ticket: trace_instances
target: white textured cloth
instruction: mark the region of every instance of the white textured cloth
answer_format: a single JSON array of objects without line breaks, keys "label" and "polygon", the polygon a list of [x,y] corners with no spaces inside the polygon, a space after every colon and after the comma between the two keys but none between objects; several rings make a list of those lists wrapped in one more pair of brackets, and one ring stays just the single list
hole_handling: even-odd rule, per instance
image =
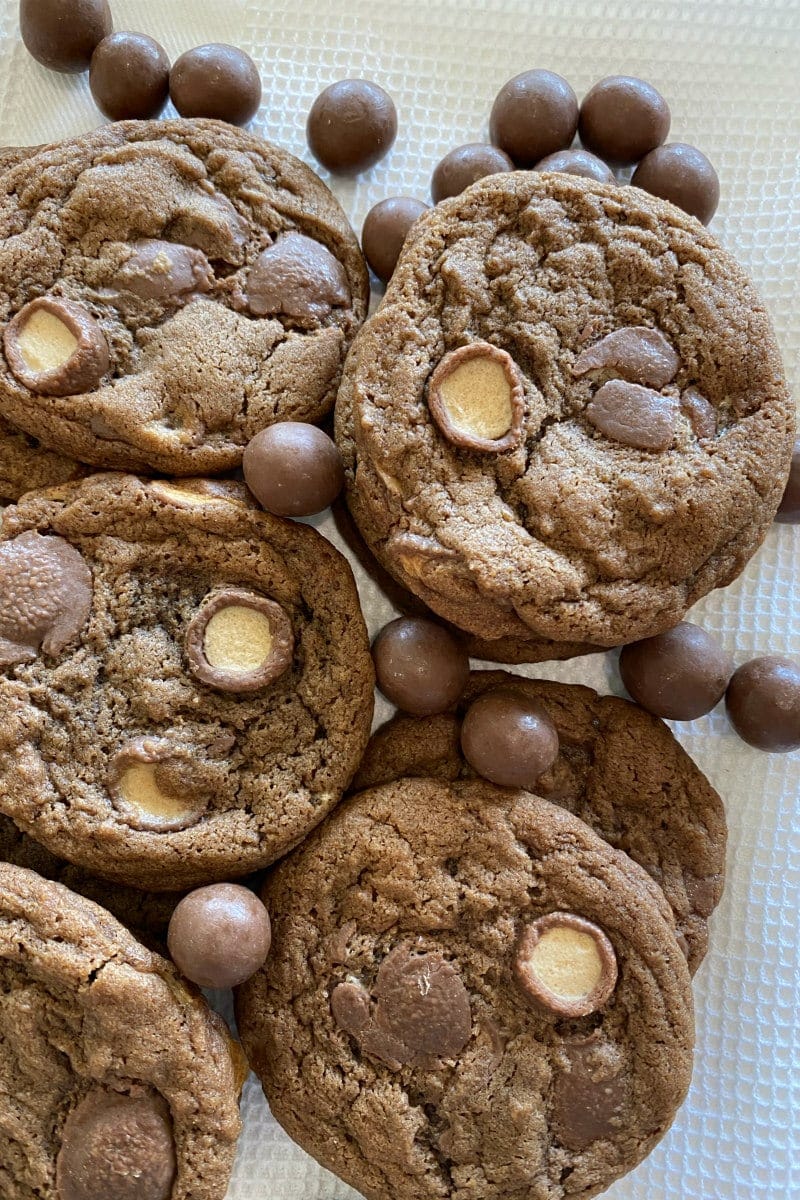
[{"label": "white textured cloth", "polygon": [[[431,168],[450,147],[484,137],[492,98],[506,78],[535,65],[563,73],[581,95],[604,74],[631,73],[651,80],[668,98],[673,116],[671,138],[695,143],[713,159],[722,181],[722,202],[712,229],[749,269],[772,311],[791,386],[800,379],[800,0],[426,0],[111,0],[116,28],[146,31],[161,40],[172,57],[200,42],[229,41],[253,53],[263,73],[264,99],[253,129],[310,161],[304,138],[305,115],[320,88],[339,78],[363,75],[390,90],[399,111],[399,137],[389,157],[361,179],[332,184],[357,230],[370,206],[387,195],[410,194],[427,200]],[[679,738],[725,798],[731,830],[727,892],[711,927],[711,951],[696,980],[697,1062],[691,1095],[667,1138],[641,1167],[607,1193],[616,1200],[796,1200],[800,1187],[800,755],[766,756],[743,745],[721,711],[677,729]],[[764,653],[800,653],[800,528],[774,526],[763,548],[734,587],[706,598],[691,616],[723,639],[739,662]],[[50,74],[31,61],[18,39],[16,0],[0,0],[0,139],[6,144],[36,144],[91,129],[100,122],[86,79]],[[245,1128],[230,1200],[344,1200],[353,1193],[291,1144],[269,1115],[252,1078],[244,1097]],[[620,692],[613,654],[522,671]],[[359,576],[365,609],[373,632],[392,615],[368,581]],[[317,524],[336,540],[328,517]]]}]

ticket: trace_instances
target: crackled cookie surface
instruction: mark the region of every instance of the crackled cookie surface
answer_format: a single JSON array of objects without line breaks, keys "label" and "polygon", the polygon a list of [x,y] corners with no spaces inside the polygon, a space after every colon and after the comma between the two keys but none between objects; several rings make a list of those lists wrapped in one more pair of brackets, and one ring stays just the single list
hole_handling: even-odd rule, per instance
[{"label": "crackled cookie surface", "polygon": [[357,241],[333,195],[309,169],[286,152],[221,122],[202,121],[124,122],[31,154],[0,177],[0,296],[0,415],[48,445],[93,464],[185,474],[217,473],[237,466],[248,439],[274,420],[319,420],[332,404],[347,347],[366,312],[368,281]]},{"label": "crackled cookie surface", "polygon": [[373,675],[369,647],[351,571],[339,553],[312,529],[256,511],[244,489],[230,483],[146,481],[112,473],[30,496],[5,511],[0,549],[0,582],[6,602],[0,620],[0,809],[51,852],[104,877],[142,888],[169,890],[250,873],[285,853],[331,810],[350,781],[368,738],[373,704]]},{"label": "crackled cookie surface", "polygon": [[[0,1074],[15,1081],[14,1094],[4,1094],[0,1116],[0,1190],[5,1200],[105,1200],[142,1195],[149,1200],[223,1200],[230,1175],[240,1126],[238,1104],[243,1064],[221,1023],[197,992],[189,991],[171,963],[148,951],[102,908],[29,870],[2,863],[0,867]],[[140,1191],[130,1190],[134,1178]]]},{"label": "crackled cookie surface", "polygon": [[501,671],[474,672],[455,710],[423,720],[400,714],[374,733],[352,786],[363,789],[410,776],[429,776],[444,780],[475,777],[460,748],[461,721],[475,699],[496,692],[512,692],[542,707],[558,732],[559,754],[553,766],[536,781],[536,793],[576,814],[608,843],[630,855],[660,885],[673,909],[680,941],[693,973],[706,955],[709,918],[721,897],[724,885],[727,826],[722,800],[663,722],[625,700],[599,695],[588,687],[526,678]]},{"label": "crackled cookie surface", "polygon": [[275,920],[269,966],[237,991],[237,1018],[250,1061],[261,1079],[273,1114],[302,1146],[367,1197],[542,1200],[593,1196],[640,1161],[667,1129],[688,1086],[694,1037],[689,975],[662,895],[645,873],[564,810],[530,795],[481,783],[407,780],[353,796],[272,874],[263,893]]},{"label": "crackled cookie surface", "polygon": [[773,517],[788,473],[795,419],[769,317],[741,269],[700,224],[669,204],[639,191],[558,175],[516,172],[487,178],[423,216],[415,226],[380,308],[355,342],[337,402],[338,440],[346,461],[350,505],[363,535],[383,565],[436,612],[479,638],[620,644],[671,627],[705,593],[734,579],[760,543]]}]

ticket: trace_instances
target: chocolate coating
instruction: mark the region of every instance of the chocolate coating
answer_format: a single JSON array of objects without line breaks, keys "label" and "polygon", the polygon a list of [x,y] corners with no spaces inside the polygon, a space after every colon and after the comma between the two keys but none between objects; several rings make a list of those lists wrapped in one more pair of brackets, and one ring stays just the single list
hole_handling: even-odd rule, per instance
[{"label": "chocolate coating", "polygon": [[181,116],[187,118],[202,117],[219,119],[237,125],[244,125],[255,115],[261,102],[262,88],[259,72],[253,60],[242,50],[228,44],[212,43],[186,51],[173,65],[169,79],[170,98]]},{"label": "chocolate coating", "polygon": [[320,163],[332,172],[357,173],[367,169],[384,157],[394,143],[397,132],[397,115],[394,102],[385,90],[375,83],[361,79],[347,79],[329,85],[314,101],[307,120],[306,132],[309,148]]},{"label": "chocolate coating", "polygon": [[306,324],[314,324],[328,316],[334,307],[349,304],[351,296],[347,275],[342,263],[320,242],[296,231],[280,234],[271,246],[262,251],[248,272],[246,287],[240,299],[254,316],[283,315]]},{"label": "chocolate coating", "polygon": [[726,706],[729,719],[739,736],[753,747],[770,752],[789,752],[800,748],[800,662],[781,656],[765,656],[750,661],[739,668],[733,675],[726,694]]},{"label": "chocolate coating", "polygon": [[80,73],[88,69],[95,47],[112,32],[113,24],[108,0],[20,0],[19,16],[22,40],[32,57],[47,68],[66,73]]},{"label": "chocolate coating", "polygon": [[711,711],[724,695],[733,671],[733,660],[715,638],[697,625],[683,622],[659,635],[624,646],[620,656],[620,671],[624,685],[634,700],[651,713],[662,718],[680,721],[695,719]]},{"label": "chocolate coating", "polygon": [[610,164],[620,167],[633,164],[664,142],[669,132],[671,117],[669,106],[661,94],[650,84],[638,78],[626,76],[611,76],[601,80],[592,87],[581,104],[579,120],[579,135],[584,146]]},{"label": "chocolate coating", "polygon": [[511,159],[504,151],[493,145],[478,143],[469,143],[455,148],[446,154],[437,165],[432,176],[431,193],[435,204],[446,198],[458,195],[478,180],[490,175],[514,170],[514,164]]},{"label": "chocolate coating", "polygon": [[[291,667],[294,648],[294,634],[289,616],[278,603],[259,594],[242,588],[222,587],[210,594],[189,624],[186,633],[185,651],[190,671],[200,681],[217,690],[239,694],[252,694],[272,684]],[[209,624],[227,609],[228,626],[215,644],[216,655],[209,649]],[[269,643],[261,659],[258,644],[252,645],[252,638],[262,636],[262,630],[269,633]],[[243,648],[248,649],[249,641],[254,651],[251,661],[244,665],[237,660]],[[259,627],[254,631],[249,623],[237,628],[237,618],[254,618]],[[226,654],[233,648],[233,657],[230,661]]]},{"label": "chocolate coating", "polygon": [[595,370],[605,370],[614,378],[658,389],[664,387],[674,379],[681,365],[680,358],[664,335],[658,329],[641,326],[627,326],[615,330],[581,353],[573,367],[573,374],[580,376]]},{"label": "chocolate coating", "polygon": [[[44,395],[66,396],[94,391],[110,366],[109,347],[102,329],[87,308],[77,302],[46,295],[31,301],[20,310],[7,326],[3,338],[4,349],[9,366],[16,379],[31,391]],[[69,357],[51,368],[38,369],[26,360],[21,344],[28,324],[34,317],[37,321],[42,314],[52,317],[69,331],[76,343]]]},{"label": "chocolate coating", "polygon": [[[479,452],[497,454],[516,449],[523,439],[524,390],[516,364],[507,352],[488,342],[474,342],[449,352],[436,366],[428,384],[428,405],[432,416],[441,433],[455,446]],[[477,365],[480,374],[473,374]],[[488,366],[492,375],[485,373]],[[491,428],[491,436],[485,431]]]},{"label": "chocolate coating", "polygon": [[434,622],[419,618],[399,618],[386,625],[372,644],[378,687],[388,700],[404,711],[418,715],[430,715],[444,711],[457,702],[469,678],[469,660],[466,652],[453,635]]},{"label": "chocolate coating", "polygon": [[181,972],[190,980],[202,987],[221,988],[238,986],[263,966],[270,948],[271,930],[268,912],[257,896],[247,888],[240,885],[226,883],[211,885],[194,890],[178,903],[170,921],[167,939],[169,952]]},{"label": "chocolate coating", "polygon": [[[604,1006],[612,995],[618,979],[618,966],[613,946],[602,929],[581,916],[566,912],[550,912],[526,927],[520,939],[513,968],[516,980],[527,998],[539,1007],[558,1016],[572,1019],[591,1014]],[[566,995],[553,991],[546,980],[538,976],[534,958],[535,949],[545,936],[556,932],[565,932],[590,940],[599,970],[595,985],[585,993]],[[577,975],[580,980],[580,960],[572,964],[568,957],[562,964],[568,974],[573,964],[577,969]]]},{"label": "chocolate coating", "polygon": [[117,32],[103,39],[95,50],[91,60],[89,81],[94,100],[101,112],[111,120],[148,119],[157,117],[165,106],[169,93],[170,62],[166,52],[160,44],[147,35],[131,32]]},{"label": "chocolate coating", "polygon": [[214,277],[209,261],[203,252],[190,246],[157,239],[142,239],[131,244],[131,255],[118,269],[111,284],[118,293],[128,293],[146,301],[154,299],[165,301],[208,291],[213,283]]},{"label": "chocolate coating", "polygon": [[56,1183],[59,1200],[167,1200],[171,1197],[177,1169],[174,1141],[168,1106],[162,1098],[136,1086],[127,1094],[98,1089],[88,1093],[68,1115],[61,1134],[61,1143],[56,1162]]},{"label": "chocolate coating", "polygon": [[559,740],[556,728],[543,708],[514,691],[500,689],[485,693],[473,702],[467,711],[461,728],[461,746],[464,756],[475,771],[493,783],[503,786],[535,790],[536,781],[553,765],[559,753]]},{"label": "chocolate coating", "polygon": [[800,438],[795,443],[792,456],[789,478],[775,520],[780,523],[800,523]]},{"label": "chocolate coating", "polygon": [[654,452],[664,451],[672,445],[678,413],[678,402],[672,397],[621,379],[613,379],[601,386],[585,410],[586,419],[604,436],[623,445]]},{"label": "chocolate coating", "polygon": [[597,1139],[614,1137],[625,1109],[626,1081],[619,1049],[611,1044],[594,1043],[588,1040],[566,1046],[564,1051],[569,1069],[558,1072],[553,1087],[553,1121],[559,1142],[573,1151],[583,1151]]},{"label": "chocolate coating", "polygon": [[56,657],[77,639],[90,614],[92,602],[92,575],[88,565],[78,550],[63,538],[27,531],[0,545],[0,668],[34,660],[40,652]]},{"label": "chocolate coating", "polygon": [[631,184],[673,203],[705,224],[709,224],[718,206],[720,194],[720,184],[716,171],[706,156],[697,148],[681,143],[671,143],[652,150],[639,164],[631,179]]},{"label": "chocolate coating", "polygon": [[604,183],[611,183],[615,182],[615,176],[606,163],[585,149],[577,148],[569,148],[551,154],[542,159],[536,164],[535,169],[540,172],[560,172],[591,179]]},{"label": "chocolate coating", "polygon": [[263,429],[248,443],[243,455],[243,469],[246,484],[264,509],[278,516],[301,517],[316,514],[329,506],[341,491],[344,481],[344,471],[340,453],[332,439],[316,426],[300,422],[280,422]]},{"label": "chocolate coating", "polygon": [[427,205],[411,197],[392,197],[379,202],[368,213],[362,229],[362,248],[370,268],[381,281],[388,282],[394,270],[411,226],[428,209]]},{"label": "chocolate coating", "polygon": [[518,75],[504,85],[495,99],[490,116],[490,136],[492,143],[507,153],[518,168],[531,168],[543,158],[570,145],[577,129],[579,111],[577,97],[568,82],[560,76],[546,70],[531,70]]}]

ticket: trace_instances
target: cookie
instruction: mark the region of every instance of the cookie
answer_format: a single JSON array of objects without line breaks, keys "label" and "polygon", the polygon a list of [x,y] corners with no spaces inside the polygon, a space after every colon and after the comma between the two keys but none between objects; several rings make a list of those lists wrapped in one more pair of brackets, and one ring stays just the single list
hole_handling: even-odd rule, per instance
[{"label": "cookie", "polygon": [[371,1200],[479,1197],[483,1200],[548,1200],[593,1195],[638,1163],[664,1134],[685,1094],[691,1074],[693,1025],[690,979],[663,896],[644,872],[567,812],[539,798],[477,782],[406,780],[353,796],[269,877],[264,894],[275,922],[269,965],[237,993],[237,1018],[243,1042],[277,1120],[301,1146]]},{"label": "cookie", "polygon": [[559,735],[559,756],[553,768],[537,781],[536,793],[580,816],[602,839],[631,856],[662,888],[673,910],[680,943],[694,974],[707,953],[709,918],[720,901],[724,885],[727,824],[722,800],[664,723],[629,701],[601,695],[584,686],[524,678],[503,671],[473,672],[456,711],[423,720],[401,714],[388,722],[371,739],[353,786],[364,789],[409,776],[429,776],[444,780],[476,777],[459,748],[461,720],[474,699],[497,688],[510,688],[545,708]]},{"label": "cookie", "polygon": [[243,1080],[243,1064],[220,1020],[211,1012],[198,992],[190,991],[171,964],[144,948],[102,908],[33,872],[0,863],[0,1074],[14,1081],[13,1093],[4,1088],[0,1118],[0,1192],[5,1200],[31,1200],[35,1196],[57,1196],[65,1200],[112,1200],[127,1174],[140,1178],[151,1194],[179,1200],[223,1200],[240,1130],[238,1096]]},{"label": "cookie", "polygon": [[414,226],[381,306],[356,339],[337,403],[337,436],[346,464],[350,508],[370,548],[394,577],[443,617],[482,639],[538,639],[612,646],[671,628],[708,590],[731,583],[761,543],[777,508],[789,467],[795,419],[769,317],[742,270],[699,223],[673,206],[639,191],[559,174],[513,172],[487,178],[423,216]]},{"label": "cookie", "polygon": [[146,890],[173,890],[249,874],[288,852],[336,804],[356,769],[369,736],[373,702],[373,672],[368,640],[349,564],[316,530],[260,512],[237,483],[148,481],[109,473],[29,496],[5,511],[0,546],[0,585],[7,600],[0,624],[0,810],[51,852],[96,875]]},{"label": "cookie", "polygon": [[284,151],[220,121],[173,121],[116,123],[39,152],[0,177],[0,315],[5,355],[0,362],[0,415],[49,446],[94,465],[189,475],[220,473],[238,467],[248,439],[275,420],[317,421],[332,407],[346,350],[366,311],[369,278],[356,238],[335,198],[310,169]]}]

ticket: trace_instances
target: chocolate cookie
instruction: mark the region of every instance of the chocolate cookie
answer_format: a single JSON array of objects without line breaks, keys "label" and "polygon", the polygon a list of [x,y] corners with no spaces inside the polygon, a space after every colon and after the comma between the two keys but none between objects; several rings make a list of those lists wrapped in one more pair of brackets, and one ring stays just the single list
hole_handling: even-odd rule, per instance
[{"label": "chocolate cookie", "polygon": [[261,513],[234,482],[149,481],[110,473],[26,497],[5,511],[0,546],[0,582],[6,602],[0,621],[0,809],[47,849],[95,874],[140,888],[168,890],[249,874],[284,854],[327,814],[347,787],[368,741],[373,702],[373,673],[367,637],[349,565],[315,529]]},{"label": "chocolate cookie", "polygon": [[[223,1200],[230,1175],[239,1129],[238,1095],[243,1079],[243,1064],[223,1027],[197,991],[190,991],[171,964],[147,950],[102,908],[27,870],[0,863],[0,1074],[6,1083],[0,1110],[0,1192],[5,1200],[28,1200],[45,1196],[68,1200],[105,1200],[137,1194],[169,1200]],[[131,1179],[138,1180],[139,1192],[131,1192]]]},{"label": "chocolate cookie", "polygon": [[679,937],[693,974],[707,952],[708,919],[720,901],[724,885],[727,824],[721,799],[663,722],[628,701],[601,695],[583,686],[523,678],[501,671],[473,672],[456,711],[424,720],[402,715],[386,723],[372,738],[352,786],[363,789],[409,776],[429,776],[444,780],[476,777],[460,750],[461,720],[473,700],[491,691],[508,688],[542,706],[558,731],[560,754],[553,767],[536,782],[537,793],[576,814],[607,842],[630,855],[662,888],[673,910]]},{"label": "chocolate cookie", "polygon": [[222,122],[201,120],[117,123],[35,154],[0,177],[0,312],[5,356],[0,363],[0,415],[50,446],[94,464],[189,475],[221,472],[237,467],[249,438],[276,419],[319,420],[332,405],[347,347],[366,312],[369,277],[356,239],[336,199],[308,167],[278,148]]},{"label": "chocolate cookie", "polygon": [[436,612],[479,638],[541,639],[609,646],[654,634],[677,623],[690,605],[711,589],[731,582],[757,548],[772,520],[788,473],[795,419],[769,317],[742,270],[699,223],[668,203],[641,192],[564,175],[515,172],[489,177],[419,219],[409,237],[379,312],[361,330],[337,402],[337,437],[346,463],[350,506],[366,541],[386,568]]},{"label": "chocolate cookie", "polygon": [[484,1200],[549,1200],[592,1196],[639,1162],[668,1129],[692,1074],[693,1022],[690,981],[663,896],[644,872],[567,812],[533,796],[480,783],[407,780],[353,796],[269,877],[264,896],[275,919],[269,966],[237,991],[237,1017],[246,1049],[276,1118],[300,1145],[371,1200],[479,1197]]}]

